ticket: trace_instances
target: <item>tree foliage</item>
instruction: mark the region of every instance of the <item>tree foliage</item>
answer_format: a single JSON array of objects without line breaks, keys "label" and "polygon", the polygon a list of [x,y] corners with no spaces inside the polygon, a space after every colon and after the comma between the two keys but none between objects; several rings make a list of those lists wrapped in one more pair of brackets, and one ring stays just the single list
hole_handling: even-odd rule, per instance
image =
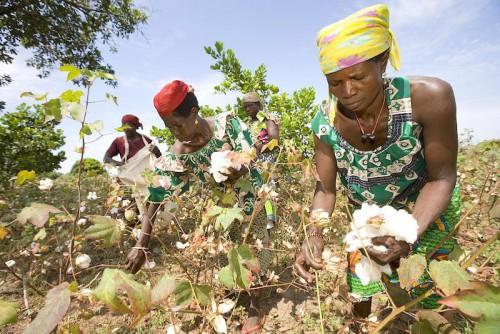
[{"label": "tree foliage", "polygon": [[[133,5],[133,0],[47,0],[43,1],[21,0],[3,0],[0,5],[0,62],[8,64],[12,62],[22,46],[32,52],[32,57],[27,60],[27,65],[38,69],[40,77],[46,77],[54,67],[60,64],[72,64],[78,67],[114,73],[111,66],[105,62],[100,48],[108,46],[111,52],[116,52],[114,37],[127,38],[136,31],[140,25],[145,23],[147,19],[147,13]],[[0,74],[0,87],[12,82],[11,76],[4,74]],[[1,103],[0,110],[4,109]]]},{"label": "tree foliage", "polygon": [[103,58],[98,46],[102,44],[109,47],[115,51],[113,37],[126,38],[136,31],[139,25],[145,23],[147,19],[145,12],[135,7],[132,0],[108,0],[104,1],[90,0],[81,1],[67,0],[58,1],[54,0],[41,1],[21,0],[5,0],[0,7],[0,62],[11,63],[18,51],[19,47],[30,49],[33,53],[33,57],[28,60],[28,65],[41,70],[40,76],[47,76],[50,70],[61,63],[74,64],[81,68],[86,68],[91,70],[102,69],[110,70],[110,65],[103,65]]},{"label": "tree foliage", "polygon": [[[216,93],[225,94],[231,91],[243,94],[252,91],[257,92],[261,97],[264,107],[271,112],[276,112],[281,116],[280,129],[280,141],[285,142],[298,149],[306,156],[312,156],[314,146],[309,124],[319,107],[315,103],[315,91],[313,87],[302,88],[291,93],[281,92],[277,86],[267,82],[267,67],[263,64],[259,65],[254,71],[243,67],[232,49],[225,49],[222,42],[216,42],[213,48],[209,46],[205,46],[205,52],[214,59],[215,63],[211,65],[211,69],[221,72],[224,78],[222,83],[214,87]],[[233,107],[241,118],[246,118],[242,106],[242,101],[239,97]]]},{"label": "tree foliage", "polygon": [[[83,168],[82,172],[88,174],[89,176],[104,175],[106,172],[102,164],[97,160],[93,158],[85,158],[84,157],[82,166]],[[76,161],[73,165],[70,171],[71,176],[72,175],[77,175],[79,170],[80,162]]]},{"label": "tree foliage", "polygon": [[54,152],[64,145],[64,136],[61,129],[56,129],[57,121],[44,122],[45,118],[44,114],[39,106],[31,107],[25,104],[21,104],[15,112],[3,114],[0,118],[0,179],[4,187],[10,177],[16,175],[19,171],[24,170],[34,171],[38,174],[51,172],[58,168],[61,162],[65,160],[65,153],[62,151],[56,153]]}]

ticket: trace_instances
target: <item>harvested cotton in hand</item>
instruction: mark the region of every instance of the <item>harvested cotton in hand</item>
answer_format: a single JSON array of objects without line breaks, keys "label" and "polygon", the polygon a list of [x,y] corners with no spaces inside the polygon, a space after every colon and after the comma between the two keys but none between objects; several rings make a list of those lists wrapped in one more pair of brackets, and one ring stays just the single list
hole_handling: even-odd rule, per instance
[{"label": "harvested cotton in hand", "polygon": [[211,153],[211,166],[209,171],[213,176],[216,182],[220,183],[225,181],[229,178],[227,175],[231,173],[229,168],[239,171],[243,165],[249,165],[254,156],[255,155],[253,151],[247,152],[225,151]]},{"label": "harvested cotton in hand", "polygon": [[[350,252],[372,246],[376,251],[383,252],[387,251],[386,247],[382,245],[373,245],[371,238],[385,236],[391,236],[400,241],[404,241],[408,243],[414,243],[417,238],[418,224],[411,214],[404,210],[397,210],[390,206],[379,207],[378,205],[364,203],[361,208],[353,213],[353,219],[351,223],[351,231],[346,235],[345,240],[347,247],[347,251]],[[381,266],[362,255],[361,259],[355,266],[355,273],[360,279],[363,285],[379,281],[382,273],[389,275],[393,272],[389,265]]]}]

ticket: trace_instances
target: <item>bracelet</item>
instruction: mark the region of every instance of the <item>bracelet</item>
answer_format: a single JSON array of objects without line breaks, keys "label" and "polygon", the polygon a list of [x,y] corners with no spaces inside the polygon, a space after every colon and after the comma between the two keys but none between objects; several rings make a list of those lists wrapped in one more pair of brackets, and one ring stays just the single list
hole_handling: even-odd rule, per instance
[{"label": "bracelet", "polygon": [[316,225],[320,227],[325,227],[329,225],[330,225],[330,214],[324,210],[322,209],[316,209],[311,212],[310,220],[310,224]]},{"label": "bracelet", "polygon": [[309,232],[308,237],[316,237],[323,238],[323,235],[321,233],[313,232],[311,233],[310,234]]},{"label": "bracelet", "polygon": [[141,231],[140,232],[141,235],[151,236],[151,234]]},{"label": "bracelet", "polygon": [[131,248],[141,250],[149,252],[149,248],[147,247],[134,246]]}]

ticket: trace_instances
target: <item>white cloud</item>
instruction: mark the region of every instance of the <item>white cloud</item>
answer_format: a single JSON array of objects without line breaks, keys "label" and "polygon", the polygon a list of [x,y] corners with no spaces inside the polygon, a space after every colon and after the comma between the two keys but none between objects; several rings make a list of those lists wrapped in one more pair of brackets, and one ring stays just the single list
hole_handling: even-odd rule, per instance
[{"label": "white cloud", "polygon": [[391,18],[391,25],[398,26],[412,25],[435,18],[436,15],[445,11],[455,3],[458,1],[454,0],[426,0],[414,1],[398,0],[389,5]]}]

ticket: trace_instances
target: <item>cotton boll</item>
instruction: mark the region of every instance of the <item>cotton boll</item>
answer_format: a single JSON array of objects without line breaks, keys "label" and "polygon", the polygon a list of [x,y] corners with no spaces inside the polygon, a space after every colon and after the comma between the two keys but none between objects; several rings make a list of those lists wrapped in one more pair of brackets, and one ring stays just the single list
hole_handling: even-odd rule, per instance
[{"label": "cotton boll", "polygon": [[370,283],[376,282],[380,281],[381,273],[386,273],[387,275],[391,275],[392,271],[389,265],[381,266],[372,261],[372,263],[366,256],[362,256],[360,261],[355,265],[355,272],[358,277],[361,281],[362,284],[366,286]]},{"label": "cotton boll", "polygon": [[363,248],[363,244],[366,247],[371,245],[371,239],[366,239],[362,241],[362,240],[358,238],[357,234],[355,232],[351,231],[346,236],[344,240],[347,246],[346,250],[349,252],[355,251]]},{"label": "cotton boll", "polygon": [[418,225],[416,221],[413,216],[404,210],[399,210],[393,213],[388,210],[389,212],[386,217],[384,224],[381,226],[380,231],[383,235],[389,235],[395,237],[396,240],[404,241],[409,243],[413,243],[417,240]]},{"label": "cotton boll", "polygon": [[352,225],[358,229],[366,225],[366,222],[371,218],[377,216],[381,214],[381,210],[377,205],[373,204],[371,204],[363,203],[361,209],[357,210],[353,213],[353,220],[351,224]]},{"label": "cotton boll", "polygon": [[75,262],[76,266],[81,269],[85,269],[89,267],[91,262],[91,259],[89,255],[85,254],[79,254],[75,260]]},{"label": "cotton boll", "polygon": [[46,178],[39,181],[39,186],[37,187],[41,190],[50,190],[53,186],[54,185],[53,180],[49,179],[50,178]]},{"label": "cotton boll", "polygon": [[213,176],[216,182],[220,183],[224,181],[228,178],[225,174],[229,174],[229,169],[232,165],[230,160],[228,159],[228,155],[230,151],[223,151],[221,152],[216,152],[212,153],[211,158],[211,165],[209,171]]}]

